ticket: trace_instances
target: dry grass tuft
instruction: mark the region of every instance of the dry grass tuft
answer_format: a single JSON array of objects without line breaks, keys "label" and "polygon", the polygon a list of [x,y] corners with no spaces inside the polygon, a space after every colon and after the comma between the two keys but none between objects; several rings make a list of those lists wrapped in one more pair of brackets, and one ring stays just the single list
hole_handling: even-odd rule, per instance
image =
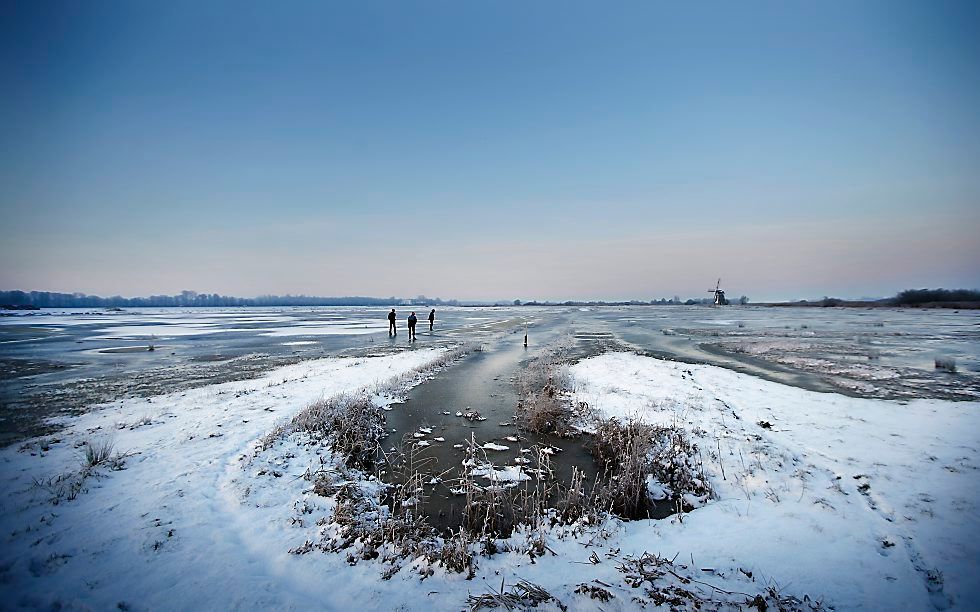
[{"label": "dry grass tuft", "polygon": [[564,612],[568,607],[542,587],[521,579],[509,591],[505,591],[505,584],[503,578],[499,591],[492,591],[479,595],[470,595],[467,600],[471,611],[492,608],[503,607],[509,610],[520,609],[528,609],[547,602],[553,602],[558,608]]},{"label": "dry grass tuft", "polygon": [[445,540],[438,552],[437,562],[448,571],[456,573],[467,573],[467,579],[475,578],[475,570],[474,555],[472,551],[472,545],[475,536],[461,527],[458,532]]},{"label": "dry grass tuft", "polygon": [[59,504],[61,500],[75,500],[79,494],[86,491],[86,482],[90,477],[103,475],[99,468],[107,468],[112,471],[117,471],[125,468],[125,460],[131,453],[114,453],[114,443],[110,440],[104,440],[97,443],[82,441],[75,446],[84,446],[84,453],[81,459],[81,466],[76,470],[70,470],[54,476],[42,479],[35,478],[32,484],[33,488],[44,489],[50,494],[50,502],[55,505]]},{"label": "dry grass tuft", "polygon": [[690,568],[655,554],[644,553],[639,557],[628,557],[617,569],[624,574],[624,582],[633,589],[643,588],[645,597],[633,597],[634,601],[644,607],[649,603],[674,610],[703,609],[736,609],[755,608],[761,611],[774,610],[789,612],[815,611],[824,609],[822,602],[813,600],[806,596],[802,599],[782,594],[777,586],[767,586],[763,591],[753,594],[725,590],[693,576]]},{"label": "dry grass tuft", "polygon": [[340,395],[329,399],[316,401],[294,417],[288,427],[293,431],[299,431],[309,434],[313,439],[329,441],[334,451],[342,456],[347,466],[368,469],[373,465],[377,455],[378,445],[385,432],[384,428],[385,420],[383,414],[367,396]]},{"label": "dry grass tuft", "polygon": [[589,441],[589,449],[606,474],[606,481],[601,490],[601,496],[618,515],[629,518],[640,518],[646,515],[650,502],[647,492],[647,479],[653,471],[652,459],[655,429],[651,426],[632,420],[622,424],[614,419],[598,423],[594,437]]},{"label": "dry grass tuft", "polygon": [[606,477],[599,496],[603,505],[624,518],[646,518],[653,504],[648,493],[648,482],[652,480],[663,486],[669,493],[674,505],[682,509],[690,503],[683,500],[694,498],[705,500],[712,494],[696,445],[688,440],[684,430],[676,427],[656,427],[632,419],[623,424],[614,419],[599,422],[589,444],[590,450],[605,472]]},{"label": "dry grass tuft", "polygon": [[515,414],[518,425],[526,430],[537,434],[556,433],[560,435],[574,435],[577,431],[571,424],[574,415],[563,395],[572,390],[573,382],[565,360],[570,345],[561,344],[552,351],[531,360],[518,374],[515,381],[518,397],[518,403]]},{"label": "dry grass tuft", "polygon": [[588,583],[580,583],[575,590],[575,593],[586,595],[591,599],[598,600],[602,602],[607,602],[615,597],[610,591],[599,586],[587,584]]},{"label": "dry grass tuft", "polygon": [[93,443],[86,444],[84,458],[84,465],[89,468],[93,468],[104,464],[108,464],[112,467],[114,456],[113,454],[114,444],[111,440],[105,440],[97,444]]}]

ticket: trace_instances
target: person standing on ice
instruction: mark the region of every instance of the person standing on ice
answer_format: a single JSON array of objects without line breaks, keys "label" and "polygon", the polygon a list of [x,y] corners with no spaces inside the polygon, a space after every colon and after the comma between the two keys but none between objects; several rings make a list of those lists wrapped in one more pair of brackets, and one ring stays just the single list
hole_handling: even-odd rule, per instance
[{"label": "person standing on ice", "polygon": [[415,340],[416,334],[416,329],[417,319],[416,315],[413,310],[407,320],[410,340]]},{"label": "person standing on ice", "polygon": [[387,316],[389,323],[389,335],[397,335],[396,322],[395,324],[396,318],[395,308],[392,308],[390,312]]},{"label": "person standing on ice", "polygon": [[433,327],[435,315],[435,309],[432,309],[429,314],[428,317],[429,324],[430,328],[430,332],[433,331]]}]

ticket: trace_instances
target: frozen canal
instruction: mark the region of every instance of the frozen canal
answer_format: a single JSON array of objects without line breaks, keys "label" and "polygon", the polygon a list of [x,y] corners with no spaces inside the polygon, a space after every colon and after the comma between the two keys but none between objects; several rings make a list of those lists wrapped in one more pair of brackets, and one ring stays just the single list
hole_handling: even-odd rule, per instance
[{"label": "frozen canal", "polygon": [[[566,307],[437,308],[435,332],[428,333],[427,307],[418,307],[420,337],[414,345],[409,344],[404,321],[412,308],[398,307],[399,335],[388,337],[385,308],[350,307],[314,308],[144,309],[137,311],[49,311],[18,313],[0,319],[0,439],[5,443],[46,432],[45,420],[51,416],[81,413],[91,404],[127,397],[148,396],[208,384],[255,377],[271,368],[317,357],[379,355],[425,347],[455,346],[461,343],[520,343],[525,321],[530,323],[531,343],[562,334],[611,338],[623,347],[644,354],[720,366],[817,391],[834,391],[860,397],[974,399],[980,396],[980,315],[975,311],[813,308],[641,306],[588,308]],[[956,373],[935,369],[935,358],[955,359]]]}]

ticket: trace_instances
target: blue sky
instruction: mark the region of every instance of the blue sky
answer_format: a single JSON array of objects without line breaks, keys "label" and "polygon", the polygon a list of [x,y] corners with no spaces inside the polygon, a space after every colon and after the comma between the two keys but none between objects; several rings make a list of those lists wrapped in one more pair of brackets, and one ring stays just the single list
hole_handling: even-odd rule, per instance
[{"label": "blue sky", "polygon": [[131,295],[192,290],[242,295],[266,293],[425,295],[474,299],[620,299],[702,294],[720,276],[730,292],[758,299],[891,294],[908,287],[979,287],[980,268],[980,4],[967,2],[795,2],[681,3],[469,2],[175,2],[7,2],[0,7],[0,214],[0,287]]}]

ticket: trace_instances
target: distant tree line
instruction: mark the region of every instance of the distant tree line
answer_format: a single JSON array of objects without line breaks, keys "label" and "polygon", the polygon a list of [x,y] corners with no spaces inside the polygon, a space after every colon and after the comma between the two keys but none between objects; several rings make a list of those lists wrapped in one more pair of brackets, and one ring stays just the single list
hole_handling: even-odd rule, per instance
[{"label": "distant tree line", "polygon": [[[696,298],[684,300],[677,296],[671,299],[663,298],[656,300],[645,301],[639,300],[617,301],[566,301],[562,302],[544,301],[536,301],[536,300],[524,302],[520,300],[514,300],[513,305],[518,306],[522,305],[527,306],[624,306],[647,305],[655,306],[658,305],[708,305],[713,304],[713,298]],[[739,304],[745,305],[749,303],[749,298],[743,295],[737,300]]]},{"label": "distant tree line", "polygon": [[910,305],[941,302],[980,302],[980,291],[963,289],[955,290],[941,289],[913,289],[902,291],[893,299],[892,303],[896,305]]},{"label": "distant tree line", "polygon": [[826,296],[819,300],[814,301],[802,300],[792,302],[772,303],[764,304],[768,306],[830,307],[898,307],[905,306],[916,307],[965,308],[969,309],[980,308],[980,291],[963,289],[949,290],[941,289],[912,289],[903,291],[892,297],[884,298],[864,298],[856,300],[851,300]]},{"label": "distant tree line", "polygon": [[10,306],[32,306],[38,308],[102,308],[125,307],[224,307],[249,306],[381,306],[406,304],[417,305],[459,305],[458,300],[443,300],[439,298],[428,298],[423,295],[413,298],[381,298],[357,296],[337,297],[296,296],[288,295],[284,296],[266,295],[253,298],[246,298],[188,291],[175,295],[158,295],[128,298],[119,296],[103,297],[78,293],[64,293],[40,291],[0,291],[0,304]]}]

